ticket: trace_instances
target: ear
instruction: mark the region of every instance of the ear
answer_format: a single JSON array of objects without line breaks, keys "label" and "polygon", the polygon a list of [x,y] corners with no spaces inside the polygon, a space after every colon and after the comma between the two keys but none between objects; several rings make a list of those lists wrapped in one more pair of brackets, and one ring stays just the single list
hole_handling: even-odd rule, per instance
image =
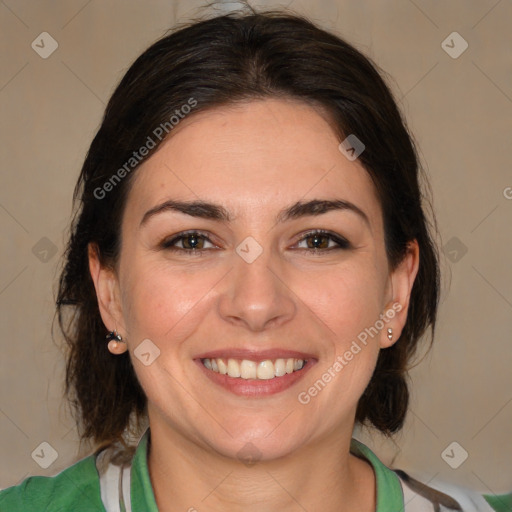
[{"label": "ear", "polygon": [[[387,348],[393,345],[399,338],[406,322],[412,288],[419,268],[419,248],[417,240],[409,242],[406,254],[403,259],[396,268],[390,275],[390,299],[384,310],[383,314],[387,320],[380,336],[380,344],[381,348]],[[388,339],[388,328],[392,328],[392,338]]]},{"label": "ear", "polygon": [[113,269],[101,265],[97,245],[89,243],[88,248],[89,269],[94,284],[100,312],[104,325],[109,332],[115,329],[123,336],[126,332],[123,319],[118,280]]}]

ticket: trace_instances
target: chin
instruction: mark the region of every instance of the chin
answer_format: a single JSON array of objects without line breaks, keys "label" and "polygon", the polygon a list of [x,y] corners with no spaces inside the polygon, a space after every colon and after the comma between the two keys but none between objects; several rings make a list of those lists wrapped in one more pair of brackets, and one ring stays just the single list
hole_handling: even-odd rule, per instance
[{"label": "chin", "polygon": [[213,439],[211,438],[211,430],[207,431],[210,436],[205,435],[204,440],[214,451],[225,457],[232,459],[237,459],[247,465],[251,465],[259,461],[269,461],[285,457],[297,450],[302,446],[307,436],[298,432],[290,432],[289,425],[285,425],[285,421],[278,427],[284,416],[277,421],[255,421],[233,424],[228,428],[229,434],[223,430],[221,435]]}]

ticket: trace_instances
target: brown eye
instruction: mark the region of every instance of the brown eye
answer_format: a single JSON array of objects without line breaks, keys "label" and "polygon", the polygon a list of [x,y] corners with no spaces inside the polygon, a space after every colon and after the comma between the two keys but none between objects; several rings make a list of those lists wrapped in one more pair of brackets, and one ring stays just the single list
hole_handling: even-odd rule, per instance
[{"label": "brown eye", "polygon": [[[213,248],[215,247],[206,235],[196,232],[189,232],[180,234],[170,239],[165,241],[161,244],[162,248],[175,251],[184,251],[191,252]],[[208,246],[205,244],[211,244]]]},{"label": "brown eye", "polygon": [[202,237],[195,234],[192,234],[182,237],[182,242],[183,248],[188,249],[202,249],[204,244],[204,240]]},{"label": "brown eye", "polygon": [[321,231],[315,231],[306,234],[298,243],[297,248],[315,251],[320,250],[326,251],[336,249],[346,249],[350,248],[350,243],[345,239],[332,233]]},{"label": "brown eye", "polygon": [[307,237],[307,242],[308,248],[315,249],[324,249],[329,247],[329,237],[324,235],[318,234],[314,234],[316,235],[311,235]]}]

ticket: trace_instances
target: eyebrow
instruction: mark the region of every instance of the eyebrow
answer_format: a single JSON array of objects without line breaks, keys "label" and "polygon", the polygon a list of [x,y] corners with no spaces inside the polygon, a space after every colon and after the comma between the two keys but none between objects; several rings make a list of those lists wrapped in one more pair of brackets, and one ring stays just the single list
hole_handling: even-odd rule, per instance
[{"label": "eyebrow", "polygon": [[[355,213],[370,227],[369,219],[365,212],[354,204],[346,200],[338,199],[331,200],[317,199],[306,201],[298,201],[292,205],[280,211],[276,217],[276,222],[283,222],[307,216],[317,216],[332,211],[351,211]],[[152,217],[164,212],[171,211],[179,212],[194,217],[214,220],[224,222],[230,222],[232,218],[227,210],[222,206],[215,204],[198,200],[196,201],[184,201],[168,200],[152,208],[145,213],[140,223],[140,228]]]}]

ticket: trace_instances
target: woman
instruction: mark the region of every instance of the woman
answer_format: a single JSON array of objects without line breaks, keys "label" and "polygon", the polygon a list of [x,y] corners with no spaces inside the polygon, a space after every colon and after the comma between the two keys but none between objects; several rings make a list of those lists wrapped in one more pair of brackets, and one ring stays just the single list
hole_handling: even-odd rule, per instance
[{"label": "woman", "polygon": [[[67,389],[77,410],[82,439],[95,442],[96,452],[52,478],[35,477],[0,493],[0,510],[146,511],[243,510],[288,511],[509,510],[510,496],[484,496],[470,491],[440,492],[384,466],[367,446],[351,438],[355,423],[372,426],[389,436],[402,428],[408,405],[407,368],[422,335],[435,326],[439,289],[438,258],[422,205],[417,156],[410,137],[389,90],[370,61],[345,42],[301,18],[280,13],[234,13],[185,26],[154,44],[137,59],[114,92],[87,156],[73,197],[78,204],[60,283],[58,302],[59,320],[68,344]],[[136,451],[127,445],[134,436]]]}]

